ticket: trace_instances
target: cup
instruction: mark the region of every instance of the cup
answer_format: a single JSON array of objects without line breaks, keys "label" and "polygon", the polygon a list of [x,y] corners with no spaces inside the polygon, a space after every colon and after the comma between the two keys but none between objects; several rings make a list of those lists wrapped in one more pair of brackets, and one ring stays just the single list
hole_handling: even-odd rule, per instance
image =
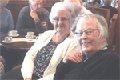
[{"label": "cup", "polygon": [[12,41],[12,37],[5,37],[4,41],[7,42],[11,42]]},{"label": "cup", "polygon": [[27,32],[26,38],[33,39],[35,37],[34,32]]},{"label": "cup", "polygon": [[11,30],[9,33],[10,36],[16,36],[17,34],[17,30]]},{"label": "cup", "polygon": [[27,32],[27,36],[33,36],[34,34],[34,32]]}]

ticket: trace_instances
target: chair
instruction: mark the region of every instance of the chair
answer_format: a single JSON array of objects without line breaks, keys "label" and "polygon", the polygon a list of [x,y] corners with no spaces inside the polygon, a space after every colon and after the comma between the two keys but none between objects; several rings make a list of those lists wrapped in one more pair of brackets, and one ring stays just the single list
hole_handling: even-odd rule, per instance
[{"label": "chair", "polygon": [[119,34],[119,29],[118,22],[119,24],[118,18],[118,14],[114,14],[112,20],[110,30],[109,36],[108,40],[109,48],[114,50],[117,54],[120,54],[119,51],[120,44],[119,46],[120,43],[119,42],[120,34],[119,36],[120,32]]},{"label": "chair", "polygon": [[109,26],[110,18],[110,10],[108,9],[99,8],[95,7],[88,7],[87,9],[91,11],[93,14],[97,14],[101,15],[106,18],[106,21]]}]

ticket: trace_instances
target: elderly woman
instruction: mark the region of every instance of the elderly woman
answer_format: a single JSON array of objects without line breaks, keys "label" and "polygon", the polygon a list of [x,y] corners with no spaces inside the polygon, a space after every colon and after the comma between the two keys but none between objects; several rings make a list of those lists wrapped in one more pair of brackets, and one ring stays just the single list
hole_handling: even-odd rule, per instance
[{"label": "elderly woman", "polygon": [[[105,20],[102,16],[94,14],[95,15],[91,14],[92,15],[85,15],[79,19],[77,26],[76,33],[75,33],[78,40],[80,47],[81,45],[82,54],[78,52],[77,53],[73,51],[71,52],[75,54],[72,56],[76,56],[74,55],[79,54],[83,55],[82,61],[78,63],[74,63],[73,60],[71,62],[71,58],[69,56],[71,53],[66,55],[67,57],[65,58],[70,60],[66,62],[61,62],[58,66],[56,70],[56,72],[54,76],[55,79],[54,80],[62,79],[69,80],[75,79],[82,80],[103,80],[109,79],[114,80],[119,79],[119,69],[120,71],[119,62],[119,57],[118,55],[113,52],[115,51],[110,50],[107,46],[106,39],[108,35],[108,28],[107,24]],[[81,61],[81,58],[80,59]]]},{"label": "elderly woman", "polygon": [[[74,17],[74,12],[73,8],[68,6],[63,2],[57,2],[59,3],[55,3],[51,10],[50,17],[51,24],[52,22],[54,26],[54,30],[50,30],[45,32],[38,38],[37,42],[35,42],[34,47],[33,45],[27,53],[22,64],[22,74],[24,79],[27,80],[31,80],[32,78],[36,78],[36,79],[40,78],[45,80],[49,80],[52,79],[56,70],[56,68],[59,63],[65,56],[69,51],[75,48],[80,48],[75,46],[79,45],[78,44],[77,40],[74,37],[74,35],[71,30],[70,32],[70,27],[72,23],[72,21]],[[14,79],[16,78],[11,78],[11,76],[7,77],[3,77],[3,79]],[[16,73],[12,76],[17,77],[17,76],[19,77],[17,73]],[[21,79],[23,78],[19,78],[17,79]],[[11,75],[10,72],[9,75]],[[8,76],[8,75],[9,74],[5,75]]]},{"label": "elderly woman", "polygon": [[8,33],[9,31],[14,29],[14,24],[12,15],[10,11],[11,10],[6,9],[5,7],[9,1],[10,0],[0,0],[0,37],[5,37]]}]

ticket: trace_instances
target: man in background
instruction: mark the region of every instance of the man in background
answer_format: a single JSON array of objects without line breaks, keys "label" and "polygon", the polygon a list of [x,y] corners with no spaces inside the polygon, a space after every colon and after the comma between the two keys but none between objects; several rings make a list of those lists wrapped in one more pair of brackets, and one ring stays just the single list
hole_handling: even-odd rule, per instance
[{"label": "man in background", "polygon": [[115,8],[111,6],[111,4],[112,0],[101,0],[101,3],[102,7],[100,8],[110,9],[110,18],[112,18],[114,14],[117,14],[118,12],[119,11]]},{"label": "man in background", "polygon": [[43,0],[29,0],[29,5],[31,6],[27,6],[23,7],[19,14],[17,23],[16,28],[17,29],[19,34],[25,34],[30,31],[34,32],[36,35],[40,33],[42,33],[47,30],[47,28],[49,20],[49,14],[48,9],[47,11],[44,7],[43,9]]},{"label": "man in background", "polygon": [[86,14],[93,14],[83,6],[83,4],[82,0],[64,0],[65,3],[69,3],[73,5],[75,14],[76,15],[73,25],[71,26],[71,30],[74,32],[76,29],[76,25],[81,15]]}]

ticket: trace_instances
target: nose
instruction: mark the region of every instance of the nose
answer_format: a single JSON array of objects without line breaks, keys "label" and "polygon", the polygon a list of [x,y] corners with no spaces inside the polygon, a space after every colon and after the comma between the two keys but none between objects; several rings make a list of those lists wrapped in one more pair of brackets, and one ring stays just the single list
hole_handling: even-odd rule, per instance
[{"label": "nose", "polygon": [[83,38],[87,38],[87,36],[86,32],[83,32],[82,36],[80,37]]},{"label": "nose", "polygon": [[59,18],[58,25],[61,24],[62,24],[63,21],[60,19]]}]

